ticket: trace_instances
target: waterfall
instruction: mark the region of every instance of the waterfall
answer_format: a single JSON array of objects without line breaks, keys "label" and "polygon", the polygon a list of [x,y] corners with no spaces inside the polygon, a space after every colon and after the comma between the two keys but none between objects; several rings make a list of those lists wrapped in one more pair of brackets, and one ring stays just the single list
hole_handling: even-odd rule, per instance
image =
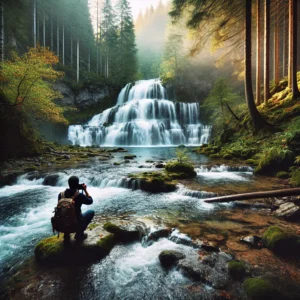
[{"label": "waterfall", "polygon": [[68,134],[68,138],[74,145],[89,146],[93,145],[110,146],[152,146],[175,145],[185,144],[186,145],[200,145],[207,142],[210,135],[210,126],[203,126],[200,122],[199,116],[200,108],[198,103],[175,103],[168,100],[166,89],[161,84],[159,79],[137,81],[135,84],[130,83],[125,86],[120,93],[117,101],[117,105],[104,111],[103,113],[96,115],[85,125],[74,125],[69,127]]}]

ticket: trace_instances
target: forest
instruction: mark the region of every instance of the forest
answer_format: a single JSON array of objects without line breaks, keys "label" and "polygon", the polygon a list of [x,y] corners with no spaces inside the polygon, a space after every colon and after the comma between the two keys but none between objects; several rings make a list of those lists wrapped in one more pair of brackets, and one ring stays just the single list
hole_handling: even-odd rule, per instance
[{"label": "forest", "polygon": [[300,283],[300,2],[296,0],[146,0],[0,0],[0,132],[2,139],[0,153],[0,299],[180,299],[299,300]]}]

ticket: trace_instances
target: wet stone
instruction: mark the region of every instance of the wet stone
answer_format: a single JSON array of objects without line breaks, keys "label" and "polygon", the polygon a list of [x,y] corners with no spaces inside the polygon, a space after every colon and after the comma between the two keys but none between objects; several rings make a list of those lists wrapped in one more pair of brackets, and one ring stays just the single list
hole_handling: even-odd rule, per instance
[{"label": "wet stone", "polygon": [[51,174],[49,175],[48,175],[44,178],[43,183],[43,185],[52,186],[56,186],[58,182],[59,178],[59,175],[57,174]]},{"label": "wet stone", "polygon": [[161,265],[168,268],[177,264],[179,260],[183,259],[186,257],[185,254],[177,251],[171,250],[164,250],[159,254],[159,258]]},{"label": "wet stone", "polygon": [[287,220],[294,219],[300,216],[300,207],[299,207],[292,202],[286,202],[288,203],[281,204],[279,208],[277,209],[275,213],[277,217],[283,218]]},{"label": "wet stone", "polygon": [[262,240],[263,239],[257,236],[247,236],[245,237],[240,240],[241,242],[246,244],[251,247],[255,248],[260,249],[263,247]]}]

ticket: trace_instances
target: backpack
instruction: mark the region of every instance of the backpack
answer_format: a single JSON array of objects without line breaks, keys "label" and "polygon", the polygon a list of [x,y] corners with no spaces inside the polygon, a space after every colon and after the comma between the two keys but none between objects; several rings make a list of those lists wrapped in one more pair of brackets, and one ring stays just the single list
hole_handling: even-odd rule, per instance
[{"label": "backpack", "polygon": [[60,199],[56,207],[54,209],[54,217],[51,218],[51,220],[53,232],[58,232],[58,237],[60,232],[65,233],[67,234],[76,232],[77,228],[78,221],[76,215],[75,209],[74,200],[79,193],[78,190],[73,196],[72,198],[65,198],[65,192],[61,192],[61,201]]}]

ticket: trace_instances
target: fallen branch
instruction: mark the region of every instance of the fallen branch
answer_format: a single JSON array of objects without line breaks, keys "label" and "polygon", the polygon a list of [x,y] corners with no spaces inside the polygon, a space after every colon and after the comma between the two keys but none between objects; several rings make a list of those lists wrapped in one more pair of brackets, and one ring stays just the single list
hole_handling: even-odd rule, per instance
[{"label": "fallen branch", "polygon": [[293,196],[300,195],[300,188],[292,188],[290,189],[285,189],[269,191],[261,192],[257,192],[240,194],[224,196],[216,197],[212,198],[204,199],[204,202],[209,203],[217,203],[230,202],[240,200],[258,199],[261,198],[278,197]]}]

